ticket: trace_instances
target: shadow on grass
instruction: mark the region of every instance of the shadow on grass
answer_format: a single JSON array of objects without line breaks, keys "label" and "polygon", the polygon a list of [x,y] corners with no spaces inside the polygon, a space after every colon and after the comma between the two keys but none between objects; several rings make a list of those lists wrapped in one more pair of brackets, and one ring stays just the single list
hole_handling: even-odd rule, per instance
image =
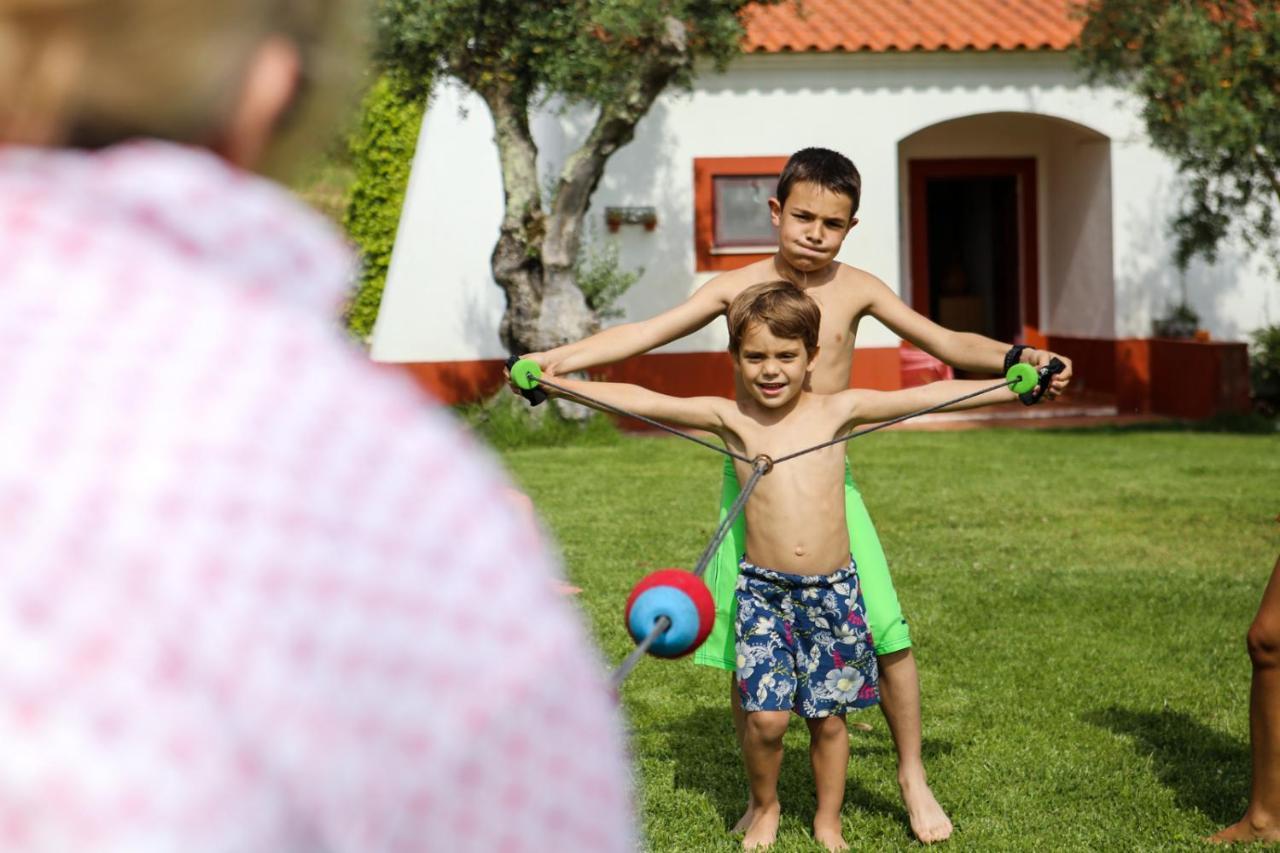
[{"label": "shadow on grass", "polygon": [[1165,709],[1157,712],[1112,707],[1084,715],[1084,721],[1132,739],[1136,755],[1150,757],[1157,779],[1175,795],[1175,802],[1181,808],[1198,811],[1219,826],[1235,821],[1246,807],[1250,780],[1250,757],[1248,744],[1226,736],[1200,723],[1184,712]]},{"label": "shadow on grass", "polygon": [[[674,786],[695,792],[704,797],[720,817],[726,831],[742,816],[748,795],[745,773],[735,741],[728,709],[702,707],[676,720],[667,730],[667,743],[675,763]],[[905,809],[899,801],[887,798],[859,783],[870,772],[896,773],[896,761],[893,748],[859,732],[854,732],[851,744],[851,766],[857,769],[846,785],[845,807],[886,816],[902,824],[904,837],[911,837]],[[807,733],[798,718],[792,719],[779,780],[779,798],[787,811],[808,824],[816,807],[816,797],[807,747]],[[928,741],[922,746],[926,758],[951,753],[954,747],[948,742]]]},{"label": "shadow on grass", "polygon": [[[876,756],[884,756],[896,762],[896,749],[889,740],[880,740],[873,743],[868,743],[864,746],[857,746],[856,735],[852,748],[852,761],[859,757]],[[921,750],[922,758],[927,767],[936,758],[949,755],[955,751],[955,745],[948,741],[942,741],[926,738],[922,742]]]},{"label": "shadow on grass", "polygon": [[1043,431],[1048,432],[1095,434],[1101,435],[1158,432],[1178,432],[1276,435],[1280,430],[1280,421],[1255,413],[1245,414],[1224,414],[1201,420],[1170,420],[1123,424],[1112,424],[1104,423],[1094,426],[1056,427],[1045,427]]}]

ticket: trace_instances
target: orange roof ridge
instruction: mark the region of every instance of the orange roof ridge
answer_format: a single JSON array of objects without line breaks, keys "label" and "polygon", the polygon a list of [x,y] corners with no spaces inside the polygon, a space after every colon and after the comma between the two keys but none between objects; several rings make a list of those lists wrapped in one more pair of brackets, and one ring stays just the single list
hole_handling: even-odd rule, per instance
[{"label": "orange roof ridge", "polygon": [[1070,16],[1071,0],[798,0],[788,0],[780,5],[749,7],[745,51],[761,53],[792,52],[852,52],[990,50],[1063,50],[1073,45],[1081,24]]}]

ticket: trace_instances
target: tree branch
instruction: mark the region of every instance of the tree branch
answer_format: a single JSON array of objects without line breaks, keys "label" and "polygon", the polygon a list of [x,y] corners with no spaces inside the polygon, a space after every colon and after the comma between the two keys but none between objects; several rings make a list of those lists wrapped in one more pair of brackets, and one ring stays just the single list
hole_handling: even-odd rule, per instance
[{"label": "tree branch", "polygon": [[605,104],[585,142],[567,159],[560,176],[548,219],[544,258],[548,266],[570,267],[576,257],[581,237],[580,228],[583,216],[610,156],[633,139],[636,126],[671,80],[691,62],[684,24],[668,17],[664,34],[657,43],[651,60],[634,79],[625,96],[615,103]]}]

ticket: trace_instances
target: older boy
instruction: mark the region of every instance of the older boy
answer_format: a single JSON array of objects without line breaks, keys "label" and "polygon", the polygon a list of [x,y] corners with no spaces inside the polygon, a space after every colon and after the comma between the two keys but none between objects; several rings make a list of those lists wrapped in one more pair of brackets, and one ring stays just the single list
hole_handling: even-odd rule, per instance
[{"label": "older boy", "polygon": [[[820,354],[816,357],[810,380],[813,392],[832,393],[848,389],[857,328],[862,316],[874,316],[895,333],[959,369],[997,373],[1015,360],[1046,367],[1055,354],[1028,347],[1012,347],[976,334],[951,332],[912,310],[875,276],[833,260],[856,220],[862,181],[852,162],[834,151],[810,147],[794,154],[780,176],[776,197],[769,200],[772,218],[779,231],[779,250],[772,258],[713,278],[679,306],[645,321],[614,326],[582,341],[526,356],[537,361],[551,378],[640,354],[695,331],[726,312],[734,298],[755,283],[781,278],[799,285],[821,308]],[[925,844],[950,837],[951,823],[929,789],[922,760],[919,683],[909,635],[874,527],[850,474],[845,483],[848,520],[879,660],[882,706],[898,751],[899,783],[913,833]],[[741,521],[726,538],[706,576],[717,602],[717,628],[695,658],[699,663],[725,669],[734,669],[733,641],[725,626],[732,624],[733,596],[744,536]],[[726,465],[722,512],[732,503],[739,487],[731,465]],[[1051,399],[1061,393],[1071,378],[1071,361],[1058,356],[1067,366],[1046,392]],[[742,719],[738,690],[731,681],[731,699],[736,727],[741,737]],[[751,801],[737,828],[750,824],[754,805]],[[739,399],[747,391],[739,384]]]},{"label": "older boy", "polygon": [[[760,481],[745,508],[747,533],[735,595],[736,692],[745,714],[742,743],[754,808],[742,845],[748,850],[773,843],[781,813],[776,791],[785,730],[792,710],[807,720],[818,803],[814,821],[814,836],[830,850],[846,849],[840,818],[849,752],[844,713],[876,702],[877,667],[846,522],[844,448],[837,444],[785,461]],[[816,302],[790,282],[778,281],[749,286],[729,306],[730,349],[740,392],[736,402],[717,397],[676,398],[634,386],[557,378],[557,384],[604,403],[653,418],[717,433],[728,447],[751,459],[762,453],[774,458],[827,441],[861,423],[886,420],[990,386],[982,381],[950,381],[894,392],[846,390],[831,395],[807,392],[819,352],[820,310]],[[1009,389],[996,389],[952,408],[967,408],[1015,399]],[[736,461],[738,477],[750,476],[751,465]]]}]

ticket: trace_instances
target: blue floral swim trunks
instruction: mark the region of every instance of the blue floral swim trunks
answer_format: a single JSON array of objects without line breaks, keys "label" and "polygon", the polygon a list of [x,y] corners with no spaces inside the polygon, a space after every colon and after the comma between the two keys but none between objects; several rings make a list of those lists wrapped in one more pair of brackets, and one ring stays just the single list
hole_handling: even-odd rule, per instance
[{"label": "blue floral swim trunks", "polygon": [[744,711],[795,710],[801,717],[814,718],[845,714],[849,710],[878,704],[878,669],[855,564],[851,563],[828,575],[808,576],[777,572],[754,565],[742,558],[737,588],[736,655],[738,685]]}]

